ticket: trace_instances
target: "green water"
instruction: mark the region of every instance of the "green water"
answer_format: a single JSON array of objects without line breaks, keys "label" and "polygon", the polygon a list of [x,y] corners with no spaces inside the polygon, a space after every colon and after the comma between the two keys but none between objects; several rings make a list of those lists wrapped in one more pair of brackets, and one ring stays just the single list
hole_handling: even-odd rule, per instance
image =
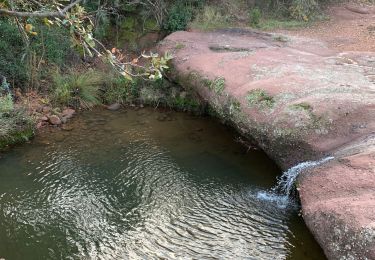
[{"label": "green water", "polygon": [[52,130],[47,134],[38,136],[33,142],[16,148],[0,156],[0,258],[11,259],[324,259],[323,253],[298,215],[298,208],[293,206],[282,208],[273,202],[257,199],[257,192],[272,188],[280,171],[261,151],[249,151],[235,141],[236,135],[221,125],[207,118],[199,118],[186,114],[143,109],[138,111],[125,111],[113,112],[97,110],[82,113],[69,124],[70,131]]}]

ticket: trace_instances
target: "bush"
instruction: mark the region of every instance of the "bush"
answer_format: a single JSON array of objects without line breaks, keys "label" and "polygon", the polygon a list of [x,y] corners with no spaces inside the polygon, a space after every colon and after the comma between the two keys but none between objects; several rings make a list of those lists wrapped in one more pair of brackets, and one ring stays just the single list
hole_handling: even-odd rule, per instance
[{"label": "bush", "polygon": [[6,146],[26,141],[33,136],[34,132],[34,123],[31,118],[27,115],[25,111],[21,110],[14,110],[4,113],[0,113],[0,150],[4,149]]},{"label": "bush", "polygon": [[0,114],[4,113],[8,113],[12,111],[14,108],[13,99],[10,93],[7,94],[3,96],[0,96]]},{"label": "bush", "polygon": [[53,77],[53,87],[52,100],[56,103],[67,106],[71,106],[77,108],[90,108],[101,103],[99,96],[99,89],[104,83],[104,79],[102,74],[92,70],[83,73],[76,71],[72,71],[65,75],[61,75],[60,73],[56,73]]},{"label": "bush", "polygon": [[0,51],[1,55],[0,62],[0,74],[6,77],[10,83],[24,89],[27,84],[35,84],[52,65],[57,65],[60,67],[69,66],[69,60],[73,60],[75,53],[71,46],[69,33],[66,29],[57,27],[50,27],[40,24],[36,27],[39,35],[30,37],[30,45],[27,49],[16,25],[9,20],[4,19],[0,19]]},{"label": "bush", "polygon": [[314,14],[315,14],[318,9],[318,4],[316,0],[293,0],[290,7],[289,8],[290,16],[294,19],[302,21],[309,21]]},{"label": "bush", "polygon": [[22,39],[16,25],[6,20],[0,19],[0,51],[1,55],[0,60],[0,73],[7,78],[9,82],[14,84],[21,85],[25,83],[28,79],[27,70],[27,61],[25,58],[26,53]]},{"label": "bush", "polygon": [[256,0],[255,5],[264,11],[274,15],[275,16],[292,18],[301,21],[307,21],[311,19],[318,14],[319,8],[322,4],[329,2],[329,0]]},{"label": "bush", "polygon": [[186,5],[182,4],[183,3],[178,3],[172,7],[164,24],[163,27],[167,32],[171,32],[183,30],[186,30],[188,23],[191,21],[192,17],[192,9]]},{"label": "bush", "polygon": [[205,6],[202,12],[197,15],[197,16],[191,24],[191,27],[206,31],[224,27],[228,26],[230,18],[222,14],[220,9],[218,7],[212,6]]},{"label": "bush", "polygon": [[68,31],[64,28],[54,27],[48,27],[44,25],[38,25],[37,29],[38,36],[32,38],[30,44],[31,49],[37,56],[41,58],[48,63],[56,64],[61,67],[69,65],[69,61],[73,60],[75,53],[71,46],[70,36]]},{"label": "bush", "polygon": [[249,17],[250,23],[251,26],[258,27],[260,23],[261,16],[261,12],[259,8],[255,7],[257,8],[252,9],[249,13]]},{"label": "bush", "polygon": [[133,95],[132,91],[133,85],[137,83],[135,83],[128,80],[125,77],[121,76],[112,76],[111,79],[107,80],[106,86],[102,95],[103,102],[107,104],[109,104],[118,103],[123,104],[127,102],[131,102],[134,96]]}]

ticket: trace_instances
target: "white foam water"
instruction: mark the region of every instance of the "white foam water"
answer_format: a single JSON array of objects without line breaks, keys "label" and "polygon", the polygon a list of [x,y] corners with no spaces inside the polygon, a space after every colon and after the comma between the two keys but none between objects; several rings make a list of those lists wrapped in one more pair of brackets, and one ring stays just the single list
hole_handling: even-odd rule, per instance
[{"label": "white foam water", "polygon": [[327,157],[317,161],[311,161],[303,162],[293,167],[286,171],[278,178],[277,185],[271,189],[272,190],[268,192],[262,191],[258,192],[257,197],[258,199],[271,202],[276,203],[279,208],[285,208],[293,202],[293,197],[295,190],[294,185],[297,178],[300,173],[304,170],[312,168],[318,166],[327,162],[335,158],[333,157]]}]

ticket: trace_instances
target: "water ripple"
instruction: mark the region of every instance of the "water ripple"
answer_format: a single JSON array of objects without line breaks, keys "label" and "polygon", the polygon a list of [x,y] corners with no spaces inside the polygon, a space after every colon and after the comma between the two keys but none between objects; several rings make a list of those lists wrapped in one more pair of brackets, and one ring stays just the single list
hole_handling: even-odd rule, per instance
[{"label": "water ripple", "polygon": [[[291,255],[292,250],[297,250],[297,255],[302,255],[307,249],[313,257],[317,249],[313,246],[295,247],[290,238],[296,239],[290,223],[296,212],[294,208],[283,208],[257,197],[259,189],[265,190],[265,177],[271,185],[275,183],[275,172],[260,172],[252,162],[256,159],[239,155],[242,148],[235,144],[231,135],[221,131],[216,124],[184,117],[172,122],[158,122],[154,112],[148,114],[144,121],[129,112],[122,118],[102,111],[103,115],[89,114],[76,122],[79,130],[67,133],[57,132],[64,141],[58,143],[48,140],[51,145],[37,144],[46,142],[37,139],[34,147],[7,155],[0,164],[0,258],[13,259],[211,259],[285,259]],[[190,136],[198,123],[204,131],[193,133],[196,137],[192,143]],[[266,161],[263,154],[250,154],[246,156],[260,156],[260,161]],[[302,221],[293,223],[301,230]],[[98,118],[107,118],[96,125]],[[109,126],[112,134],[107,134]],[[258,172],[260,177],[253,175]]]}]

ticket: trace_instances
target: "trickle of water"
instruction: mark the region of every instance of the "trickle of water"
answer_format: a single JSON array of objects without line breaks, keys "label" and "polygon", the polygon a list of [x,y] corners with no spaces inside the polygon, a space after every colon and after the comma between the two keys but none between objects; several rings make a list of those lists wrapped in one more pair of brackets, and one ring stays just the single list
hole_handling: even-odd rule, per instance
[{"label": "trickle of water", "polygon": [[335,158],[331,156],[317,161],[309,161],[303,162],[293,167],[286,171],[278,178],[277,185],[271,189],[271,192],[263,192],[265,191],[258,192],[257,197],[259,199],[274,202],[281,208],[285,208],[291,202],[290,198],[293,197],[295,189],[294,188],[294,184],[299,174],[304,170],[316,167],[329,161]]},{"label": "trickle of water", "polygon": [[303,162],[291,168],[283,173],[278,179],[277,185],[272,189],[274,192],[287,196],[293,195],[292,194],[294,190],[293,187],[297,177],[304,170],[318,166],[327,162],[335,158],[333,157],[327,157],[317,161],[309,161]]}]

